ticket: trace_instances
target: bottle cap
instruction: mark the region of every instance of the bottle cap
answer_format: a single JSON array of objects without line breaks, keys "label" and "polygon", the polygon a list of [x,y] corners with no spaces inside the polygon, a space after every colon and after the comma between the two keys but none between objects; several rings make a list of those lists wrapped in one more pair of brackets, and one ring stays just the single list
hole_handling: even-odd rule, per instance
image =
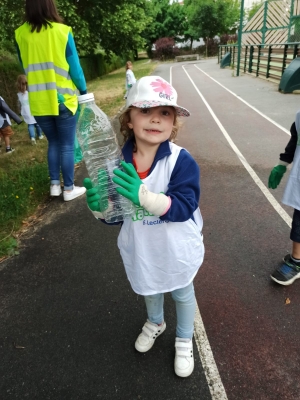
[{"label": "bottle cap", "polygon": [[87,102],[94,101],[94,95],[93,93],[90,93],[86,94],[78,96],[78,100],[79,104],[82,104]]}]

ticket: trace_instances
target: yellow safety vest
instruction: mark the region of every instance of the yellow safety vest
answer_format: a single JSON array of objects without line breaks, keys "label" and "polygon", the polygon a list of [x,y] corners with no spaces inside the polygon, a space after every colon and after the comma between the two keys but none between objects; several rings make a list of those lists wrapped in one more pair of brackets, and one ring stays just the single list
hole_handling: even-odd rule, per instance
[{"label": "yellow safety vest", "polygon": [[52,22],[52,27],[43,28],[38,34],[36,31],[31,32],[31,26],[26,22],[15,31],[15,37],[19,47],[24,70],[27,76],[30,108],[33,116],[59,115],[58,97],[58,93],[62,94],[65,100],[64,105],[75,114],[77,109],[78,104],[76,92],[76,88],[69,74],[69,64],[67,63],[65,54],[69,33],[72,33],[71,27],[58,23]]}]

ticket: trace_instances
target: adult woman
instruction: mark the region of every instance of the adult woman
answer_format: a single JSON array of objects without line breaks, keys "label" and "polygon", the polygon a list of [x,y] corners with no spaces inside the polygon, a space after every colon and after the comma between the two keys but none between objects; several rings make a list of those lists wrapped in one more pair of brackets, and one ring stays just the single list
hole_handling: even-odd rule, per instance
[{"label": "adult woman", "polygon": [[85,187],[74,187],[74,146],[76,123],[76,112],[78,105],[76,87],[82,95],[86,93],[86,83],[75,46],[71,28],[63,24],[63,20],[59,15],[53,0],[25,0],[25,18],[26,22],[15,31],[15,35],[20,61],[27,77],[30,109],[37,122],[48,139],[48,165],[51,182],[50,191],[50,196],[57,196],[61,195],[60,176],[61,169],[64,182],[64,200],[69,201],[85,193]]}]

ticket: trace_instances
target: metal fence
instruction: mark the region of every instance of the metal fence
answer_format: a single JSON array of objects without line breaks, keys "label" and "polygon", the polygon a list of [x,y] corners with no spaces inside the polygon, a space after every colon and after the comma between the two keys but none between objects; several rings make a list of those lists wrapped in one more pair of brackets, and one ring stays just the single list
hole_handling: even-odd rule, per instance
[{"label": "metal fence", "polygon": [[284,43],[300,41],[300,0],[277,0],[273,1],[265,1],[250,20],[243,26],[242,43],[244,45],[258,44]]},{"label": "metal fence", "polygon": [[[240,71],[254,75],[254,76],[266,78],[276,82],[280,81],[282,75],[285,70],[293,60],[300,55],[300,42],[295,43],[285,43],[261,44],[243,45],[241,48]],[[238,54],[238,45],[224,45],[219,46],[218,59],[219,64],[225,54],[229,52],[231,53],[231,65],[234,69],[236,65]]]}]

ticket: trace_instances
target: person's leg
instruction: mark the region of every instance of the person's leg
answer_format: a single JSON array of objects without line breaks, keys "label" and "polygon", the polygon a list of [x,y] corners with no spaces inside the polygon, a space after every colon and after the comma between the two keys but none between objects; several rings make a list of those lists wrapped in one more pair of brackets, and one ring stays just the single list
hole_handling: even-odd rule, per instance
[{"label": "person's leg", "polygon": [[176,337],[190,339],[193,337],[196,302],[195,298],[193,282],[185,288],[178,289],[172,292],[172,297],[176,304],[177,323],[176,332]]},{"label": "person's leg", "polygon": [[292,284],[295,280],[300,278],[300,211],[295,208],[292,221],[292,226],[290,236],[291,241],[292,239],[292,255],[288,254],[284,257],[283,262],[271,275],[271,279],[280,284],[286,286]]},{"label": "person's leg", "polygon": [[151,349],[157,337],[161,335],[165,331],[166,327],[164,320],[163,308],[164,298],[164,294],[156,294],[154,295],[144,296],[147,310],[148,318],[142,329],[142,333],[138,337],[135,343],[135,348],[140,352],[145,352]]},{"label": "person's leg", "polygon": [[162,294],[156,294],[154,295],[144,296],[145,301],[147,310],[148,317],[149,321],[158,325],[164,322],[164,317],[163,307],[164,301],[164,295]]},{"label": "person's leg", "polygon": [[34,124],[28,124],[28,131],[30,139],[35,139],[35,137]]},{"label": "person's leg", "polygon": [[6,149],[10,148],[10,136],[6,135],[4,135],[4,140],[6,148]]},{"label": "person's leg", "polygon": [[80,196],[86,192],[85,187],[80,187],[74,186],[75,143],[76,119],[76,115],[73,115],[71,111],[62,103],[59,106],[59,115],[56,119],[56,126],[59,133],[60,149],[61,163],[61,167],[64,183],[64,190],[63,195],[65,201],[69,201],[74,199],[79,196]]},{"label": "person's leg", "polygon": [[58,133],[59,141],[60,152],[61,162],[61,167],[64,183],[64,190],[69,191],[73,189],[74,179],[74,147],[75,139],[76,121],[76,117],[62,102],[59,106],[59,115],[56,119],[56,128]]},{"label": "person's leg", "polygon": [[6,148],[6,153],[11,153],[15,150],[11,147],[10,142],[10,137],[12,136],[13,132],[11,126],[6,126],[6,127],[1,129],[1,133],[4,139],[5,144]]},{"label": "person's leg", "polygon": [[42,129],[40,127],[37,123],[35,124],[34,125],[36,132],[37,135],[39,139],[42,139],[43,137]]},{"label": "person's leg", "polygon": [[51,185],[60,185],[60,149],[59,134],[57,130],[56,124],[55,117],[51,116],[36,116],[35,118],[37,122],[46,136],[48,141],[48,165],[50,180]]},{"label": "person's leg", "polygon": [[181,377],[186,377],[192,374],[194,368],[193,347],[192,337],[193,337],[196,302],[193,283],[190,283],[187,287],[176,290],[172,292],[172,297],[176,304],[177,324],[176,328],[175,351],[176,351],[174,365],[175,373]]}]

